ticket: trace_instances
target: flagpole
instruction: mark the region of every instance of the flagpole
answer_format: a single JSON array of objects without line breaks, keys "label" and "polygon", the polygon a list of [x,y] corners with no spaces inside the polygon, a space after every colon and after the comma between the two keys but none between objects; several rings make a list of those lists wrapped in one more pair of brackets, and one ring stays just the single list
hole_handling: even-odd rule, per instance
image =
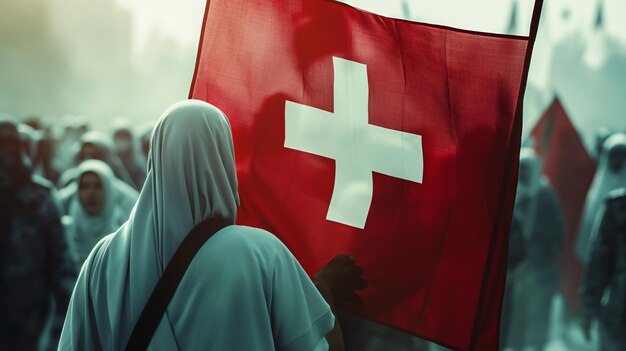
[{"label": "flagpole", "polygon": [[198,73],[200,58],[201,51],[203,42],[204,42],[204,37],[206,24],[208,17],[210,5],[210,0],[206,0],[200,36],[198,44],[195,63],[194,70],[192,78],[188,95],[188,99],[191,99],[193,93],[196,80]]}]

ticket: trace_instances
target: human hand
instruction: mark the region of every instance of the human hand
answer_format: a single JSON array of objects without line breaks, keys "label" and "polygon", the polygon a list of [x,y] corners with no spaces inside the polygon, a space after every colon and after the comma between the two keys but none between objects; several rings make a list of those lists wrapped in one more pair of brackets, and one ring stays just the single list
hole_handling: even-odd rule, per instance
[{"label": "human hand", "polygon": [[322,293],[326,292],[330,293],[336,305],[340,306],[349,301],[358,304],[362,304],[361,298],[356,294],[355,290],[362,290],[366,288],[367,284],[366,280],[362,277],[363,269],[355,264],[355,257],[339,254],[333,258],[319,270],[315,276],[315,284]]}]

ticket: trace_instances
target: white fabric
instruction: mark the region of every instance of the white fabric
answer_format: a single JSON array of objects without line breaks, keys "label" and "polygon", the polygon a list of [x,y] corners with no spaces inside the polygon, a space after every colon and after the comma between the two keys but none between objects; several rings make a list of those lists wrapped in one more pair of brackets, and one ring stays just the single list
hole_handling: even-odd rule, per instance
[{"label": "white fabric", "polygon": [[88,172],[92,172],[98,176],[103,187],[104,195],[101,211],[97,214],[91,215],[87,213],[80,202],[78,193],[72,199],[69,208],[69,213],[72,220],[72,224],[68,231],[69,241],[79,263],[81,264],[98,241],[106,235],[115,231],[127,220],[128,216],[122,208],[118,199],[119,193],[115,185],[116,178],[108,165],[101,161],[97,160],[87,160],[78,166],[78,176],[75,182],[79,182],[82,175]]},{"label": "white fabric", "polygon": [[[193,227],[209,217],[221,217],[234,224],[238,198],[233,146],[229,124],[222,112],[207,103],[193,100],[176,104],[164,113],[153,131],[147,179],[129,221],[115,233],[103,239],[91,253],[81,271],[69,308],[59,346],[60,350],[122,350],[150,294],[179,244]],[[248,227],[230,226],[219,232],[204,245],[194,258],[152,340],[150,350],[236,350],[267,349],[312,350],[332,328],[333,318],[330,309],[297,262],[282,243],[269,233]]]},{"label": "white fabric", "polygon": [[576,245],[576,254],[581,260],[585,260],[589,246],[592,240],[594,224],[598,219],[599,212],[603,205],[605,198],[611,191],[626,186],[626,165],[623,165],[620,170],[616,172],[609,169],[609,153],[616,148],[626,148],[626,134],[618,133],[608,138],[603,145],[603,150],[600,156],[596,173],[586,199],[579,228]]}]

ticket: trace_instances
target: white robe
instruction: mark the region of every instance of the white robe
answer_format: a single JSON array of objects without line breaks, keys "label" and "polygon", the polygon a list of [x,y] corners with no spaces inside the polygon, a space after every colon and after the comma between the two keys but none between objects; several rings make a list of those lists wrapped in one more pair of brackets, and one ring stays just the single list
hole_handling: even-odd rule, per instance
[{"label": "white robe", "polygon": [[[134,326],[159,278],[186,234],[197,224],[210,217],[220,217],[234,224],[238,198],[233,146],[229,123],[221,111],[207,103],[193,100],[179,103],[167,110],[156,125],[152,140],[147,179],[129,221],[118,230],[101,241],[91,253],[82,269],[70,303],[59,346],[59,350],[123,350]],[[324,337],[334,326],[334,318],[329,307],[298,263],[283,244],[270,233],[254,228],[231,226],[222,230],[204,244],[193,260],[157,329],[150,345],[151,350],[308,350],[328,348]]]},{"label": "white robe", "polygon": [[609,137],[603,144],[603,150],[600,156],[597,169],[591,186],[587,195],[579,227],[575,251],[576,255],[583,261],[586,261],[587,252],[593,239],[594,226],[599,225],[599,214],[607,195],[614,190],[626,186],[626,165],[622,165],[621,169],[616,172],[610,170],[608,156],[611,150],[619,147],[626,148],[626,134],[618,133]]}]

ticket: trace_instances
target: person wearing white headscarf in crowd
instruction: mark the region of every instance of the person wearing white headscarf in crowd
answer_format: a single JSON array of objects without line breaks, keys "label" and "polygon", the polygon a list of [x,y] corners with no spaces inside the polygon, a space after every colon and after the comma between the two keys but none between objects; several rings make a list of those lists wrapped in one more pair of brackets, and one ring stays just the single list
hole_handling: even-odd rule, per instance
[{"label": "person wearing white headscarf in crowd", "polygon": [[521,148],[520,155],[518,186],[513,216],[519,222],[524,240],[524,258],[519,264],[514,288],[513,319],[509,334],[510,346],[517,350],[521,349],[542,350],[548,342],[549,319],[553,298],[558,291],[559,273],[559,263],[564,237],[564,221],[558,198],[546,178],[542,176],[541,161],[532,148]]},{"label": "person wearing white headscarf in crowd", "polygon": [[86,160],[78,166],[78,177],[75,181],[78,188],[78,195],[72,198],[69,210],[71,221],[67,232],[71,247],[78,263],[82,264],[92,249],[102,237],[117,230],[128,218],[129,213],[122,209],[117,198],[119,194],[114,184],[116,178],[108,165],[98,160]]},{"label": "person wearing white headscarf in crowd", "polygon": [[588,249],[592,240],[592,235],[595,222],[599,219],[598,215],[606,197],[610,192],[626,185],[626,134],[620,133],[616,133],[606,139],[603,145],[603,151],[601,152],[596,173],[586,199],[576,242],[576,254],[582,261],[586,260],[588,253]]},{"label": "person wearing white headscarf in crowd", "polygon": [[[117,197],[117,201],[124,213],[129,214],[137,201],[139,194],[129,183],[130,182],[119,178],[117,174],[125,174],[130,177],[117,157],[111,149],[110,142],[106,136],[100,133],[94,132],[88,132],[81,137],[80,141],[79,150],[75,157],[76,166],[63,173],[59,180],[59,186],[58,197],[65,215],[70,215],[70,206],[72,199],[76,197],[78,193],[78,187],[75,181],[78,175],[78,165],[83,161],[92,159],[99,160],[107,164],[114,173],[113,185],[116,189]],[[114,165],[117,165],[117,169],[123,170],[116,173]]]},{"label": "person wearing white headscarf in crowd", "polygon": [[[139,193],[129,185],[119,179],[113,175],[112,184],[117,194],[116,200],[118,205],[126,215],[130,214],[139,196]],[[70,206],[72,202],[78,195],[79,190],[77,182],[75,180],[57,192],[57,197],[64,215],[71,215],[70,210]],[[73,171],[77,172],[78,168]]]},{"label": "person wearing white headscarf in crowd", "polygon": [[135,185],[130,175],[114,151],[111,139],[104,134],[96,131],[92,131],[86,133],[80,137],[75,152],[73,167],[65,171],[59,178],[57,184],[59,188],[63,188],[76,178],[76,168],[82,161],[90,159],[98,159],[108,164],[111,168],[117,178],[123,181],[135,189]]},{"label": "person wearing white headscarf in crowd", "polygon": [[211,218],[220,218],[230,224],[211,237],[200,249],[193,258],[151,340],[149,350],[312,350],[343,349],[342,335],[329,305],[339,304],[356,297],[354,289],[366,287],[360,271],[351,257],[338,255],[319,271],[316,277],[317,288],[287,248],[272,234],[260,229],[234,225],[239,198],[230,125],[224,114],[212,105],[195,100],[177,103],[166,111],[157,124],[153,133],[146,182],[129,220],[119,230],[100,241],[86,260],[75,287],[59,345],[59,350],[121,350],[125,348],[135,324],[153,290],[178,247],[191,229]]}]

